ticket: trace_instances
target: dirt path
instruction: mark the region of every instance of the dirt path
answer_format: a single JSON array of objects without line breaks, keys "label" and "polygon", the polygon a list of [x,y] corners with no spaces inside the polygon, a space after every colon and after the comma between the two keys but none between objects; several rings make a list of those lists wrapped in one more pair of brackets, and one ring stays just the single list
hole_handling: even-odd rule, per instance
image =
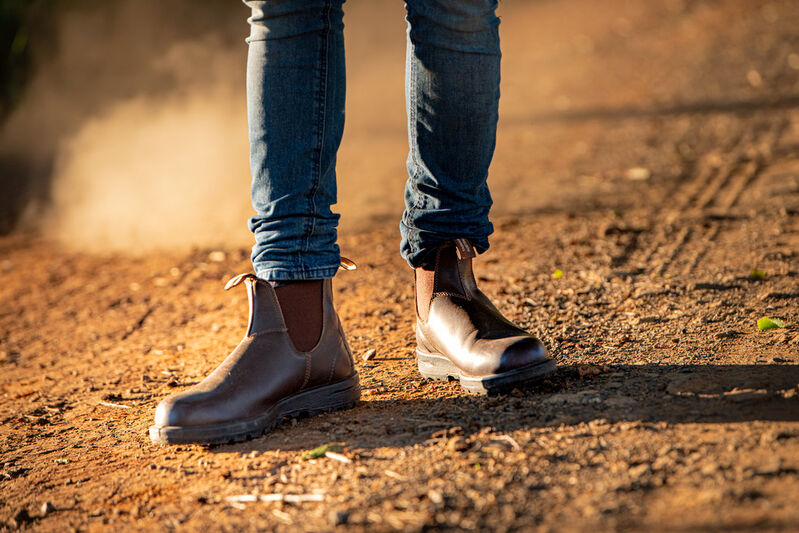
[{"label": "dirt path", "polygon": [[[796,530],[799,526],[799,117],[799,12],[791,2],[694,1],[608,5],[590,17],[576,16],[594,2],[511,4],[505,22],[503,117],[494,175],[498,214],[492,248],[475,267],[483,288],[508,316],[542,337],[560,362],[558,374],[534,389],[500,397],[467,397],[456,385],[423,381],[414,368],[410,273],[397,254],[396,221],[377,218],[368,232],[342,234],[342,250],[359,264],[358,272],[340,274],[335,283],[337,304],[355,354],[376,350],[374,359],[358,362],[364,400],[353,410],[283,425],[267,436],[238,445],[154,447],[146,436],[157,401],[202,379],[241,338],[246,310],[244,292],[222,292],[224,280],[249,268],[248,250],[238,248],[149,255],[135,259],[70,252],[28,235],[0,239],[0,422],[0,527],[48,530],[153,529],[405,530],[438,529],[606,530],[611,529]],[[331,458],[301,459],[307,451],[327,443],[340,443],[349,464]],[[240,502],[228,497],[255,494],[302,495],[314,501]],[[787,328],[759,332],[755,322],[764,315],[786,321]],[[350,135],[355,144],[371,127],[356,120]],[[524,28],[541,28],[529,38]]]}]

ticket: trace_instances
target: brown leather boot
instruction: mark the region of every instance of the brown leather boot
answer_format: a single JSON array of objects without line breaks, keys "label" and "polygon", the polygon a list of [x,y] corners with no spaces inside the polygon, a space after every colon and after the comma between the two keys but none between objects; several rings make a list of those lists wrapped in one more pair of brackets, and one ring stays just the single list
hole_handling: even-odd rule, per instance
[{"label": "brown leather boot", "polygon": [[296,351],[288,333],[275,292],[270,284],[250,274],[241,274],[227,283],[226,290],[245,281],[248,293],[250,314],[246,336],[221,365],[200,383],[186,391],[163,400],[157,407],[154,424],[148,432],[154,443],[223,443],[255,437],[270,430],[283,419],[354,407],[360,397],[359,382],[350,351],[333,305],[331,279],[323,281],[323,324],[321,336],[316,346],[306,353]]},{"label": "brown leather boot", "polygon": [[416,269],[417,299],[416,352],[419,371],[424,377],[441,380],[458,379],[465,390],[481,394],[505,392],[552,373],[556,365],[540,341],[505,318],[477,287],[472,268],[472,259],[476,253],[467,239],[457,239],[437,250],[434,269]]}]

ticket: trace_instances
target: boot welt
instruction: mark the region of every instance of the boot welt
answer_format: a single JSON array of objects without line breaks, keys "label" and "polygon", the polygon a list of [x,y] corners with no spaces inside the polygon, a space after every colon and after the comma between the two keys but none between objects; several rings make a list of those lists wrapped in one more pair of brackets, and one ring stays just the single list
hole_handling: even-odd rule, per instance
[{"label": "boot welt", "polygon": [[509,392],[515,388],[522,388],[552,374],[556,371],[556,365],[554,359],[545,359],[526,366],[502,373],[483,376],[471,376],[465,375],[447,358],[440,354],[429,353],[416,349],[417,364],[420,373],[424,378],[446,381],[450,379],[458,380],[464,390],[471,393],[485,395]]},{"label": "boot welt", "polygon": [[359,375],[355,374],[350,377],[335,383],[303,391],[282,399],[265,412],[255,417],[218,424],[197,426],[160,426],[154,425],[149,428],[149,435],[154,444],[222,444],[241,441],[257,437],[271,430],[286,418],[300,418],[354,407],[360,399]]}]

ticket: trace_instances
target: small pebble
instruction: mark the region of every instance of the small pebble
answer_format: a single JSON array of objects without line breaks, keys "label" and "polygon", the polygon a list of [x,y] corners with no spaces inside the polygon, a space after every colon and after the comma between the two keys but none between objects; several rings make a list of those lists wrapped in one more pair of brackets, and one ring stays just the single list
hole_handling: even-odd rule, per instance
[{"label": "small pebble", "polygon": [[651,472],[651,467],[647,464],[639,464],[641,465],[634,466],[629,469],[629,473],[630,477],[634,480],[638,480]]},{"label": "small pebble", "polygon": [[763,85],[763,79],[761,74],[756,70],[752,69],[747,72],[746,77],[747,80],[751,86],[756,88]]},{"label": "small pebble", "polygon": [[430,490],[427,494],[428,499],[435,505],[440,505],[444,502],[443,496],[441,492],[436,490]]},{"label": "small pebble", "polygon": [[376,355],[376,349],[370,349],[364,353],[362,357],[364,361],[369,361],[373,359]]},{"label": "small pebble", "polygon": [[42,504],[40,510],[42,516],[46,516],[51,513],[55,511],[56,509],[55,507],[51,502],[47,501]]},{"label": "small pebble", "polygon": [[625,176],[628,180],[637,181],[641,181],[648,180],[651,176],[651,172],[648,168],[644,167],[634,167],[626,170]]}]

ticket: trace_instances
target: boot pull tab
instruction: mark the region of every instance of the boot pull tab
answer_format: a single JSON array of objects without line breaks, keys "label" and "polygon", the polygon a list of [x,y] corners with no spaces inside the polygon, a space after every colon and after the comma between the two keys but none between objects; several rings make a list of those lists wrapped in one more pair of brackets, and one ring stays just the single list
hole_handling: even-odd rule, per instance
[{"label": "boot pull tab", "polygon": [[339,269],[347,271],[352,271],[357,269],[357,267],[355,263],[351,260],[345,257],[341,256],[341,262],[339,266]]},{"label": "boot pull tab", "polygon": [[[236,276],[227,282],[224,288],[226,290],[233,288],[247,280],[252,280],[254,281],[258,279],[253,273],[244,273]],[[338,267],[343,270],[350,271],[356,270],[357,266],[353,261],[345,257],[341,257],[341,263]]]},{"label": "boot pull tab", "polygon": [[[251,273],[244,273],[236,276],[228,281],[223,290],[228,290],[235,287],[244,281],[249,280],[258,280],[257,276]],[[339,268],[343,270],[350,271],[356,270],[357,266],[353,261],[345,257],[341,257],[341,261]]]},{"label": "boot pull tab", "polygon": [[464,260],[474,258],[476,255],[473,247],[468,239],[460,238],[456,238],[453,242],[456,248],[457,255],[460,260]]},{"label": "boot pull tab", "polygon": [[256,280],[258,279],[254,274],[250,273],[245,273],[236,276],[228,281],[223,289],[228,290],[238,285],[243,281],[248,280]]}]

